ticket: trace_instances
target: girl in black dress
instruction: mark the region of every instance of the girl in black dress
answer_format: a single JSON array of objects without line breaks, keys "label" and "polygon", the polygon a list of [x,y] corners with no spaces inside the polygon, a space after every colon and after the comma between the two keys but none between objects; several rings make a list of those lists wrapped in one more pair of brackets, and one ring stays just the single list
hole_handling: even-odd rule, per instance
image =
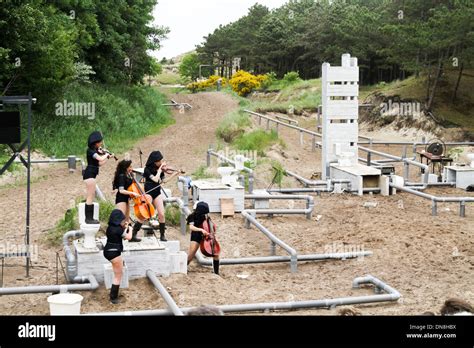
[{"label": "girl in black dress", "polygon": [[[198,249],[203,238],[209,234],[206,230],[202,228],[204,222],[208,218],[207,214],[209,213],[209,205],[205,202],[198,202],[193,212],[187,218],[187,222],[190,227],[191,233],[191,241],[188,253],[188,257],[187,261],[188,265],[193,259]],[[219,257],[217,254],[213,259],[213,268],[215,274],[219,274]]]},{"label": "girl in black dress", "polygon": [[107,241],[103,253],[105,258],[111,262],[114,274],[112,285],[110,292],[110,301],[114,304],[118,304],[118,294],[123,272],[123,259],[121,255],[123,248],[123,239],[131,240],[132,236],[132,231],[123,212],[119,208],[112,211],[109,220],[109,224],[106,231]]},{"label": "girl in black dress", "polygon": [[102,145],[103,137],[101,133],[97,131],[91,133],[88,139],[87,160],[87,166],[83,174],[83,179],[86,185],[86,190],[87,194],[86,198],[85,215],[85,222],[88,224],[99,224],[99,221],[93,219],[94,208],[93,204],[96,188],[96,178],[99,173],[99,167],[105,164],[112,155],[108,154],[102,153],[100,149]]},{"label": "girl in black dress", "polygon": [[[121,210],[125,215],[129,223],[130,221],[130,197],[139,197],[140,195],[134,192],[126,190],[131,186],[133,182],[132,176],[133,174],[132,161],[128,160],[122,160],[117,166],[113,182],[113,189],[117,190],[115,203],[117,209]],[[129,242],[140,242],[141,240],[137,238],[137,234],[141,228],[143,221],[137,219],[137,222],[134,224],[132,238]]]},{"label": "girl in black dress", "polygon": [[144,170],[145,184],[145,192],[153,198],[153,204],[157,212],[158,216],[160,235],[160,241],[168,241],[165,237],[165,228],[166,230],[165,218],[164,199],[161,193],[161,188],[165,175],[166,164],[163,160],[163,156],[160,151],[154,151],[149,156]]}]

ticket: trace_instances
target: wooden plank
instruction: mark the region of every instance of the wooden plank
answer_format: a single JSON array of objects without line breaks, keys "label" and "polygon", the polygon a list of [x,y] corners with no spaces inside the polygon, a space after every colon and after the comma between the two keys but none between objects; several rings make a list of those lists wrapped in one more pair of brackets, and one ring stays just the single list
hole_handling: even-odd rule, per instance
[{"label": "wooden plank", "polygon": [[235,213],[234,204],[234,198],[230,197],[222,197],[220,198],[221,208],[221,216],[223,217],[230,216],[234,217]]}]

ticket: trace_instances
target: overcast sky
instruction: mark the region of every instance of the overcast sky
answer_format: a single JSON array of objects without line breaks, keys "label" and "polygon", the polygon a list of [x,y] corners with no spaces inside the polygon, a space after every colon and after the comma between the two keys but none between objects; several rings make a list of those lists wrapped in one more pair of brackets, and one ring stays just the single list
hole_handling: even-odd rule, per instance
[{"label": "overcast sky", "polygon": [[169,27],[171,31],[167,40],[163,41],[161,50],[152,54],[160,59],[164,57],[170,58],[194,49],[196,45],[202,43],[203,37],[214,31],[221,24],[225,25],[238,19],[247,13],[249,8],[257,2],[270,8],[270,9],[278,7],[287,2],[287,0],[160,0],[154,11],[155,23],[161,25]]}]

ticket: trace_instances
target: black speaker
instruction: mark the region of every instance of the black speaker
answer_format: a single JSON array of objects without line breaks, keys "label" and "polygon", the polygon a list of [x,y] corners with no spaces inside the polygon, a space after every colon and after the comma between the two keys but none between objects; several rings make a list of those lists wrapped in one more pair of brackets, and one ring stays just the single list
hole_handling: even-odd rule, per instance
[{"label": "black speaker", "polygon": [[0,144],[12,144],[21,142],[20,119],[20,112],[0,112]]}]

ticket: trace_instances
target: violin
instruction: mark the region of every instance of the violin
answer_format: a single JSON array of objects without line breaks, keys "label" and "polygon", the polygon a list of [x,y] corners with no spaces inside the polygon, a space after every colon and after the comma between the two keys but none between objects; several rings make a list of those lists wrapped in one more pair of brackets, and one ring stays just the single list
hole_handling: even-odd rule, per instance
[{"label": "violin", "polygon": [[200,244],[200,250],[202,254],[208,257],[213,257],[219,255],[221,250],[220,246],[215,236],[216,225],[212,222],[210,218],[207,218],[203,224],[203,229],[206,230],[209,234],[203,238]]},{"label": "violin", "polygon": [[118,158],[112,153],[108,150],[102,147],[100,147],[98,148],[98,152],[99,152],[104,155],[106,154],[107,155],[110,157],[113,157],[117,162],[118,160]]},{"label": "violin", "polygon": [[155,214],[155,208],[152,203],[153,199],[150,195],[145,193],[143,189],[139,183],[133,175],[131,175],[133,182],[127,190],[141,195],[133,197],[134,205],[134,210],[136,218],[140,220],[150,220]]},{"label": "violin", "polygon": [[175,169],[166,165],[164,165],[161,170],[166,174],[176,174],[174,175],[181,174],[185,174],[186,172],[184,170],[180,169]]}]

